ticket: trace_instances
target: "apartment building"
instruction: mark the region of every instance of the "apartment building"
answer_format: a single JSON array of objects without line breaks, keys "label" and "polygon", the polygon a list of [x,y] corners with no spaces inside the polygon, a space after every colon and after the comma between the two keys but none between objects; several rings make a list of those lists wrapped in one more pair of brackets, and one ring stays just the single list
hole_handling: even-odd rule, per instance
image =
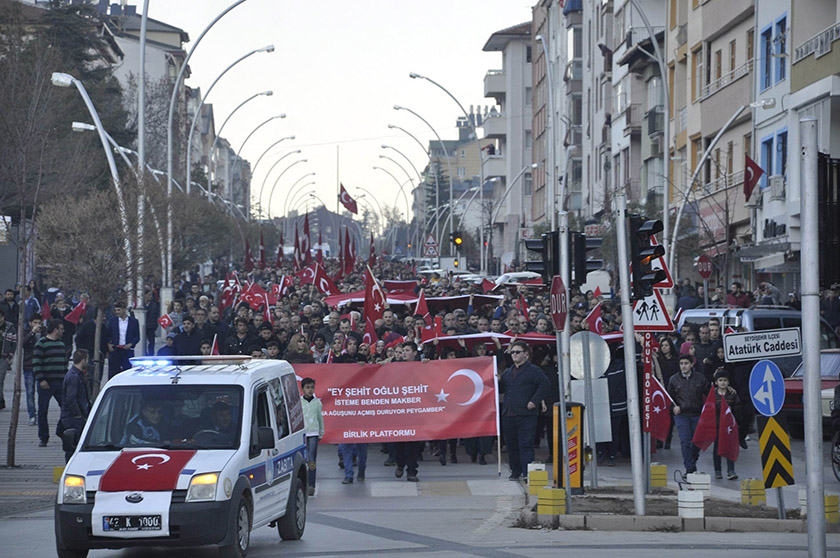
[{"label": "apartment building", "polygon": [[511,265],[521,259],[521,231],[531,224],[532,165],[532,91],[531,84],[532,72],[531,63],[533,52],[531,41],[531,21],[494,32],[483,47],[484,51],[498,52],[502,53],[502,68],[488,71],[484,79],[484,96],[493,98],[495,103],[483,121],[484,138],[495,141],[484,153],[482,163],[485,169],[485,178],[494,180],[493,204],[489,207],[491,232],[493,239],[492,247],[502,267]]}]

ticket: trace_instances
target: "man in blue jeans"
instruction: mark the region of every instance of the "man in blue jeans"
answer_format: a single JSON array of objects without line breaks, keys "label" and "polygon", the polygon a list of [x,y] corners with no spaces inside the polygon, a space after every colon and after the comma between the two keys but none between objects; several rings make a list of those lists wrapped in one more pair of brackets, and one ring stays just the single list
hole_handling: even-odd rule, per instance
[{"label": "man in blue jeans", "polygon": [[42,316],[38,313],[34,313],[30,318],[27,330],[25,330],[23,342],[23,370],[25,386],[27,411],[30,425],[37,425],[35,398],[35,375],[32,362],[35,344],[39,341],[43,333]]},{"label": "man in blue jeans", "polygon": [[365,480],[366,463],[368,451],[368,444],[358,443],[353,444],[339,444],[339,452],[341,453],[343,460],[345,478],[343,479],[342,484],[353,484],[353,474],[354,476],[353,460],[355,456],[358,469],[357,480],[361,481]]},{"label": "man in blue jeans", "polygon": [[527,471],[527,466],[534,460],[534,443],[538,415],[542,401],[549,397],[550,383],[544,372],[538,367],[530,362],[530,348],[525,341],[514,341],[508,350],[514,364],[504,371],[499,378],[499,391],[505,395],[502,407],[502,424],[505,443],[508,451],[511,474],[509,480],[519,480]]},{"label": "man in blue jeans", "polygon": [[40,440],[40,447],[46,447],[49,439],[48,412],[49,402],[53,397],[61,407],[62,387],[68,364],[64,343],[62,337],[64,332],[63,319],[51,319],[48,323],[46,336],[41,338],[35,345],[33,352],[33,367],[35,374],[35,379],[38,384],[38,433]]},{"label": "man in blue jeans", "polygon": [[689,354],[682,354],[679,360],[680,373],[672,376],[668,383],[667,389],[674,403],[673,410],[675,423],[680,439],[682,455],[686,474],[696,472],[696,462],[699,455],[699,449],[692,442],[706,396],[712,387],[703,374],[696,372],[694,368],[694,357]]}]

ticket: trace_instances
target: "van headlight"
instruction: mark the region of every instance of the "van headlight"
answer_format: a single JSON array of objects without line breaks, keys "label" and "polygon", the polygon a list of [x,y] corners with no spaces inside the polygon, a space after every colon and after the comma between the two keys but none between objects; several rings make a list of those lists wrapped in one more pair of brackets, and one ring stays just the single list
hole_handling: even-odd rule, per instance
[{"label": "van headlight", "polygon": [[86,497],[85,478],[82,476],[66,475],[64,479],[62,499],[64,504],[86,504]]},{"label": "van headlight", "polygon": [[192,477],[186,498],[186,502],[201,501],[210,501],[215,499],[215,495],[218,478],[218,473],[207,473]]}]

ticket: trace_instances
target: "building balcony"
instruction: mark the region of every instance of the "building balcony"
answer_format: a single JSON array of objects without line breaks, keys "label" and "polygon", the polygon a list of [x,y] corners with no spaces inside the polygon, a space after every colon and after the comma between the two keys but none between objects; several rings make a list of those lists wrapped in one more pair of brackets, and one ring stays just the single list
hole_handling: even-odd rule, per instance
[{"label": "building balcony", "polygon": [[662,133],[664,126],[664,113],[661,106],[658,106],[649,111],[644,115],[647,122],[647,136],[652,137]]},{"label": "building balcony", "polygon": [[625,137],[635,134],[639,134],[641,131],[641,105],[637,103],[634,103],[627,106],[627,108],[624,112],[625,117],[624,132]]},{"label": "building balcony", "polygon": [[[625,44],[627,49],[631,48],[636,44],[650,39],[650,35],[646,27],[632,27],[625,33]],[[665,30],[665,27],[661,26],[653,26],[652,29],[655,35]]]},{"label": "building balcony", "polygon": [[497,154],[499,155],[493,155],[485,156],[482,163],[483,165],[484,175],[485,179],[496,177],[507,177],[507,167],[505,155]]},{"label": "building balcony", "polygon": [[749,75],[752,71],[753,63],[751,60],[737,67],[701,88],[700,95],[698,100],[702,101],[734,82],[745,76]]},{"label": "building balcony", "polygon": [[837,22],[800,45],[794,49],[793,65],[812,54],[817,58],[829,53],[832,49],[832,43],[840,39],[840,22]]},{"label": "building balcony", "polygon": [[496,139],[505,138],[507,129],[506,120],[504,114],[495,113],[491,113],[483,122],[482,126],[484,131],[484,137]]},{"label": "building balcony", "polygon": [[496,98],[498,100],[504,99],[506,92],[506,78],[504,70],[489,70],[486,74],[484,80],[484,96]]}]

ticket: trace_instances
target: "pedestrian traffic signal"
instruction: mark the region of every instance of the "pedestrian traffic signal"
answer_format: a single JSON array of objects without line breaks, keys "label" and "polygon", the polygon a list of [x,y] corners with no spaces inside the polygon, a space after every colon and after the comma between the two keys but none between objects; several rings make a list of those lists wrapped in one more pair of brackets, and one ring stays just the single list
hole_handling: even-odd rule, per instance
[{"label": "pedestrian traffic signal", "polygon": [[457,247],[460,247],[463,243],[463,239],[462,235],[459,231],[455,231],[450,233],[449,237],[451,243]]},{"label": "pedestrian traffic signal", "polygon": [[571,252],[572,256],[571,258],[572,282],[579,287],[585,283],[589,272],[595,271],[603,268],[604,262],[600,259],[587,259],[587,251],[599,249],[602,245],[603,239],[599,237],[589,237],[582,233],[572,231],[570,235]]},{"label": "pedestrian traffic signal", "polygon": [[554,231],[540,235],[542,236],[538,239],[526,239],[525,243],[527,250],[534,252],[539,253],[539,260],[526,261],[525,265],[526,270],[538,273],[541,275],[543,282],[547,285],[551,283],[551,280],[554,275],[559,275],[560,252],[559,231]]},{"label": "pedestrian traffic signal", "polygon": [[664,255],[664,247],[660,245],[652,246],[651,237],[663,230],[663,223],[658,220],[647,220],[639,216],[632,215],[627,218],[629,222],[632,278],[632,288],[634,300],[640,300],[653,295],[654,286],[667,278],[664,269],[653,270],[652,265],[653,260]]}]

